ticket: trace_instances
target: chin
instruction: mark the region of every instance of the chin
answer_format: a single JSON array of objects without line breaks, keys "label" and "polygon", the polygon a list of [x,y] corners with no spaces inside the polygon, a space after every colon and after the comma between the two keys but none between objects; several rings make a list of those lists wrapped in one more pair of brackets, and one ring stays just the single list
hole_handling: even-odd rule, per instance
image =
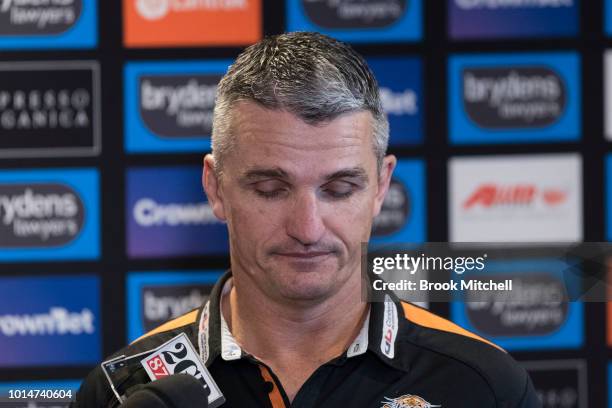
[{"label": "chin", "polygon": [[332,268],[328,266],[322,269],[320,265],[317,269],[311,265],[305,265],[301,264],[296,267],[286,269],[282,272],[276,274],[275,285],[278,291],[283,298],[308,301],[325,299],[335,293],[340,283],[338,280],[339,275],[337,267]]}]

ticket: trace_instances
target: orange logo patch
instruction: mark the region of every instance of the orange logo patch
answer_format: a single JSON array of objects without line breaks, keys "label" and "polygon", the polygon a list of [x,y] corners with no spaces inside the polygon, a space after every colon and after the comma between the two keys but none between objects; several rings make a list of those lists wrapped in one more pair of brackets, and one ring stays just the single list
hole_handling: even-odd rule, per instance
[{"label": "orange logo patch", "polygon": [[404,395],[393,399],[386,397],[384,402],[383,400],[381,408],[430,408],[441,407],[441,405],[433,405],[428,402],[422,398],[418,396],[414,395]]},{"label": "orange logo patch", "polygon": [[251,44],[260,40],[262,36],[262,9],[261,0],[194,0],[190,1],[178,0],[123,0],[124,26],[124,43],[126,47],[170,47],[193,46],[239,46]]}]

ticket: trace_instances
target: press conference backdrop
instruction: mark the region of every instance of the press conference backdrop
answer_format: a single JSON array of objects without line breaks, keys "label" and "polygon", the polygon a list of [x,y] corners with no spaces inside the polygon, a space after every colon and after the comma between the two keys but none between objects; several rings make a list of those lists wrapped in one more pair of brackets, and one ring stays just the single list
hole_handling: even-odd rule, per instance
[{"label": "press conference backdrop", "polygon": [[[366,57],[381,86],[381,96],[391,124],[391,149],[400,159],[383,211],[374,224],[374,243],[442,241],[599,241],[612,240],[612,113],[612,4],[602,0],[285,0],[230,0],[216,1],[140,0],[106,1],[88,0],[46,1],[6,0],[0,6],[0,395],[10,388],[77,388],[80,380],[102,358],[162,322],[202,303],[229,261],[226,227],[215,219],[200,186],[201,156],[209,150],[215,85],[242,48],[265,35],[298,30],[319,31],[349,42]],[[536,304],[523,307],[541,318],[535,327],[528,319],[509,325],[493,312],[458,304],[431,303],[429,308],[504,346],[529,370],[545,407],[612,407],[612,305],[574,302],[564,307]],[[546,272],[551,259],[520,259],[497,266],[506,273]]]}]

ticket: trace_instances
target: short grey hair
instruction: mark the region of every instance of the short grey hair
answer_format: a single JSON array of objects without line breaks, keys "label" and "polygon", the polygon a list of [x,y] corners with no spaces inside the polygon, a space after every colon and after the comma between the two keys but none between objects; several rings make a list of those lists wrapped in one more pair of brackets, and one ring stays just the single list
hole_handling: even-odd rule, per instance
[{"label": "short grey hair", "polygon": [[268,37],[244,50],[230,67],[218,86],[213,118],[212,149],[217,173],[221,175],[223,159],[233,147],[234,139],[231,134],[232,108],[238,101],[253,101],[268,109],[289,111],[310,125],[324,124],[345,113],[368,110],[373,115],[373,147],[379,171],[387,149],[389,134],[389,125],[381,103],[377,81],[363,58],[348,45],[324,35],[312,32],[293,32]]}]

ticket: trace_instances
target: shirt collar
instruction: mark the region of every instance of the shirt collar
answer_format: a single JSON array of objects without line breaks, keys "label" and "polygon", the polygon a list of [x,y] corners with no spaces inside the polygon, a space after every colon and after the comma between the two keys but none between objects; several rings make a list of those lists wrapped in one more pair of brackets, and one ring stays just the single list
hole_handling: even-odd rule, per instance
[{"label": "shirt collar", "polygon": [[[345,353],[346,357],[350,358],[364,354],[368,350],[380,357],[387,364],[397,367],[397,349],[396,345],[400,326],[403,320],[399,316],[401,306],[398,299],[390,292],[385,297],[385,302],[373,302],[359,332]],[[227,271],[219,280],[212,289],[209,299],[201,309],[199,318],[198,339],[201,359],[209,366],[218,355],[225,361],[237,360],[242,358],[245,354],[233,336],[221,312],[221,299],[224,294],[228,294],[232,287],[231,278],[231,271]]]}]

